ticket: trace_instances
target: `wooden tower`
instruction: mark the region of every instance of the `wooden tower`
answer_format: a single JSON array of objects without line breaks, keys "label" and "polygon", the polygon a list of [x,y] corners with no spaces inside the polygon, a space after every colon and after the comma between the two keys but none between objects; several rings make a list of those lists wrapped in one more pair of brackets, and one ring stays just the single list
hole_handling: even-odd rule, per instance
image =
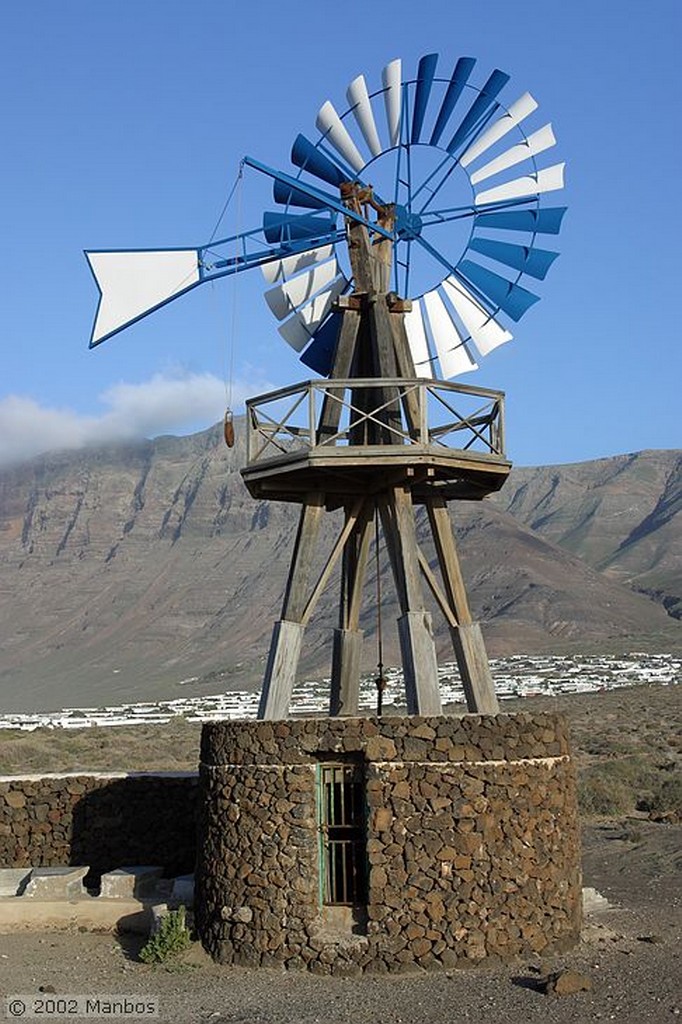
[{"label": "wooden tower", "polygon": [[[359,625],[362,588],[376,515],[380,518],[400,608],[398,623],[408,714],[435,715],[442,711],[431,617],[424,604],[423,581],[429,586],[448,623],[469,712],[495,714],[498,707],[480,626],[472,620],[447,505],[448,499],[478,500],[501,487],[511,467],[504,455],[503,393],[416,377],[404,323],[411,304],[388,291],[393,242],[370,232],[364,223],[347,216],[346,231],[355,292],[338,300],[337,310],[342,314],[330,378],[283,390],[247,402],[249,438],[247,464],[241,475],[253,497],[300,502],[301,514],[280,618],[274,628],[258,715],[262,720],[287,718],[305,630],[318,599],[340,559],[341,567],[340,617],[333,639],[330,715],[357,715],[362,635]],[[394,207],[375,204],[370,190],[350,183],[340,188],[345,207],[366,217],[370,206],[375,212],[378,226],[393,231]],[[324,512],[343,507],[345,522],[317,580],[310,574]],[[414,508],[424,505],[436,549],[440,582],[418,546]],[[275,419],[264,411],[270,402],[290,399],[290,410],[305,408],[308,418],[303,427],[294,425],[290,415]],[[475,415],[460,414],[452,403],[463,398],[479,403]],[[429,401],[448,411],[448,423],[429,421]],[[444,443],[444,437],[462,439],[458,448]]]}]

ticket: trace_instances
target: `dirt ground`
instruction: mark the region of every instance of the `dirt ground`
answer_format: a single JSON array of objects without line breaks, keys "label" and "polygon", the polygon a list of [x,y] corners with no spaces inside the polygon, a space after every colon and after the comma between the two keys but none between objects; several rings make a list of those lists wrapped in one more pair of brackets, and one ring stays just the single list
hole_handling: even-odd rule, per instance
[{"label": "dirt ground", "polygon": [[[609,905],[586,916],[582,945],[567,954],[548,960],[530,957],[502,967],[479,967],[468,970],[346,979],[312,976],[305,973],[220,967],[212,963],[196,944],[174,967],[148,966],[137,960],[140,939],[83,933],[0,935],[0,985],[3,995],[47,996],[94,994],[158,999],[160,1020],[225,1024],[414,1024],[510,1024],[585,1024],[592,1021],[617,1021],[623,1024],[664,1024],[682,1016],[682,977],[680,953],[682,936],[682,826],[630,817],[621,821],[589,825],[584,832],[584,884],[600,891]],[[588,977],[593,990],[560,997],[543,994],[540,982],[551,972],[570,968]],[[0,1012],[12,1017],[2,1000]]]}]

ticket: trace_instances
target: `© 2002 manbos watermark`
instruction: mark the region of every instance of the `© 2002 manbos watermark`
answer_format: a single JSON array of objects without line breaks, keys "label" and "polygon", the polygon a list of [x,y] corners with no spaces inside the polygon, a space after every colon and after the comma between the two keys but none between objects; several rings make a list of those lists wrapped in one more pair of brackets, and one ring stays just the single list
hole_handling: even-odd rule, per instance
[{"label": "\u00a9 2002 manbos watermark", "polygon": [[5,1017],[12,1019],[94,1019],[99,1018],[134,1019],[155,1018],[159,1017],[159,1000],[156,996],[111,994],[101,995],[96,994],[80,995],[15,994],[5,996]]}]

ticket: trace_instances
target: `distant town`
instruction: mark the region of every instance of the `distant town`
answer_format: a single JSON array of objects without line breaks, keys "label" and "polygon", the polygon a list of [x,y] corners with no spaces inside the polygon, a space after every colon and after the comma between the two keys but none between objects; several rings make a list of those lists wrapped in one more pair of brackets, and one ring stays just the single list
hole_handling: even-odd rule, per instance
[{"label": "distant town", "polygon": [[[676,685],[682,681],[682,657],[666,653],[654,654],[633,652],[623,656],[541,656],[519,655],[490,661],[498,696],[501,700],[519,698],[590,692],[644,684]],[[242,690],[232,690],[213,694],[191,695],[192,688],[202,685],[198,676],[178,681],[189,689],[188,695],[167,701],[132,703],[116,706],[69,708],[54,712],[0,715],[0,729],[34,730],[43,727],[59,729],[79,729],[91,727],[165,723],[178,716],[192,722],[256,717],[259,694]],[[329,698],[329,679],[303,681],[295,688],[293,714],[305,715],[327,714]],[[455,662],[448,662],[439,667],[441,690],[444,705],[464,704],[464,695]],[[404,712],[401,670],[392,668],[384,671],[386,686],[383,698],[384,713]],[[377,692],[374,676],[368,675],[361,681],[360,706],[364,713],[376,708]],[[212,678],[211,685],[215,687],[218,682]]]}]

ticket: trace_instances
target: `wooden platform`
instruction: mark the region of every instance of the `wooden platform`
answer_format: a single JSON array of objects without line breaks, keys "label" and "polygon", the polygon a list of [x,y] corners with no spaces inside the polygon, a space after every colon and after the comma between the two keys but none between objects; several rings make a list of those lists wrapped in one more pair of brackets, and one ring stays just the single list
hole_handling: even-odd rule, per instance
[{"label": "wooden platform", "polygon": [[511,463],[503,457],[462,450],[437,448],[432,446],[408,446],[375,445],[356,448],[350,446],[334,448],[320,447],[283,454],[248,465],[241,471],[246,487],[254,498],[302,503],[307,492],[319,492],[327,495],[327,507],[334,507],[350,497],[379,493],[391,486],[410,486],[414,503],[421,504],[430,496],[439,495],[446,500],[479,500],[502,487],[511,469]]},{"label": "wooden platform", "polygon": [[504,452],[504,396],[502,392],[426,379],[384,379],[378,388],[376,378],[344,380],[308,381],[255,398],[247,403],[247,463],[241,474],[252,497],[302,503],[310,492],[325,494],[329,508],[358,496],[368,496],[396,486],[409,486],[415,504],[437,495],[445,499],[479,500],[502,486],[512,467]]}]

